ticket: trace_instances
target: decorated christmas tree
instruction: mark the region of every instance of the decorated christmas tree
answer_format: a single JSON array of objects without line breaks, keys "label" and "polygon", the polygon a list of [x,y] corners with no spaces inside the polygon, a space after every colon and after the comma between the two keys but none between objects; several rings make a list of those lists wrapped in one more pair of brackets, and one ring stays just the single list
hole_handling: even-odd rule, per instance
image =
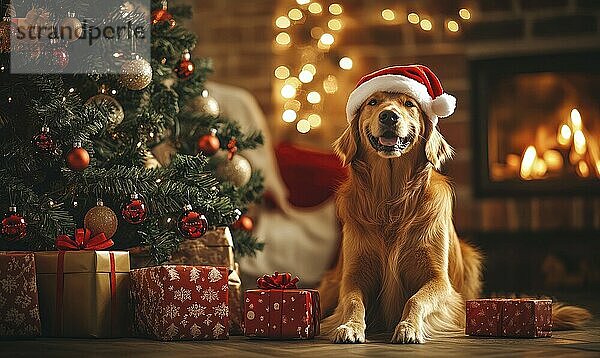
[{"label": "decorated christmas tree", "polygon": [[[182,240],[199,238],[211,227],[232,225],[236,252],[240,255],[251,255],[262,246],[252,235],[248,221],[236,222],[250,204],[259,198],[262,190],[262,178],[237,151],[254,148],[262,143],[261,133],[243,133],[236,122],[221,115],[218,104],[203,85],[212,70],[210,60],[192,58],[191,53],[196,45],[196,37],[181,25],[179,20],[192,15],[189,7],[168,7],[167,1],[153,1],[150,10],[132,0],[118,7],[100,6],[92,9],[84,4],[61,1],[34,2],[25,12],[7,1],[0,9],[5,16],[0,24],[0,205],[4,215],[1,225],[0,249],[53,250],[57,235],[73,233],[76,228],[85,227],[95,234],[101,233],[113,240],[115,250],[148,245],[155,262],[163,262]],[[79,42],[62,37],[55,39],[44,37],[6,46],[11,36],[16,37],[19,28],[43,28],[65,23],[80,37],[92,34],[95,27],[80,21],[78,15],[102,20],[98,24],[117,20],[146,29],[152,35],[115,43],[99,37],[95,53],[78,51]],[[79,74],[82,62],[88,68],[99,68],[109,60],[120,65],[120,75],[91,70]],[[151,50],[149,59],[134,54],[137,47],[147,45]],[[152,155],[166,147],[171,154],[159,161]],[[23,70],[27,65],[44,71],[36,74]]]}]

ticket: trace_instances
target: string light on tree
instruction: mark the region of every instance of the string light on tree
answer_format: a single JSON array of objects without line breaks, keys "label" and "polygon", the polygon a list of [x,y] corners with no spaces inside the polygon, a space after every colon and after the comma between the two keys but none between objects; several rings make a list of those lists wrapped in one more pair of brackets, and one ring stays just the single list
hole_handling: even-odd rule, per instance
[{"label": "string light on tree", "polygon": [[412,24],[419,24],[420,20],[420,18],[418,14],[413,12],[408,14],[407,17],[408,22]]},{"label": "string light on tree", "polygon": [[277,18],[275,23],[278,28],[285,29],[291,26],[291,22],[289,18],[285,16],[281,16]]},{"label": "string light on tree", "polygon": [[387,21],[392,21],[396,19],[396,16],[394,11],[390,9],[383,9],[381,13],[382,18]]},{"label": "string light on tree", "polygon": [[311,0],[296,0],[297,4],[300,5],[305,5],[309,3],[310,3]]},{"label": "string light on tree", "polygon": [[450,32],[458,32],[459,30],[459,26],[458,22],[457,22],[453,20],[449,20],[447,23],[447,27]]},{"label": "string light on tree", "polygon": [[313,13],[314,14],[320,14],[322,11],[322,6],[318,3],[314,2],[316,3],[311,3],[308,7],[309,12]]},{"label": "string light on tree", "polygon": [[328,28],[334,31],[338,31],[341,30],[343,25],[341,20],[337,19],[332,19],[328,21]]},{"label": "string light on tree", "polygon": [[290,35],[288,33],[284,32],[280,32],[276,37],[276,42],[280,45],[289,45],[291,41]]},{"label": "string light on tree", "polygon": [[304,83],[308,83],[312,81],[314,77],[312,73],[310,71],[306,70],[302,70],[299,74],[298,78],[299,78],[300,81]]},{"label": "string light on tree", "polygon": [[320,126],[321,124],[321,116],[313,113],[314,114],[310,114],[307,118],[307,120],[312,128],[316,128]]},{"label": "string light on tree", "polygon": [[420,26],[423,30],[428,31],[432,30],[433,26],[432,22],[430,20],[426,19],[422,19],[420,22]]},{"label": "string light on tree", "polygon": [[351,70],[353,66],[353,61],[351,58],[347,57],[342,57],[339,61],[339,67],[345,70]]},{"label": "string light on tree", "polygon": [[280,65],[282,66],[279,66],[275,69],[274,74],[276,78],[283,80],[287,79],[290,75],[290,71],[286,66]]},{"label": "string light on tree", "polygon": [[309,121],[306,119],[302,119],[297,123],[296,127],[299,133],[305,134],[309,132],[311,128]]},{"label": "string light on tree", "polygon": [[283,98],[290,99],[296,96],[296,88],[293,86],[289,84],[285,84],[282,88],[281,90],[281,94]]},{"label": "string light on tree", "polygon": [[321,102],[321,96],[318,92],[314,91],[307,93],[307,101],[312,104],[317,104]]},{"label": "string light on tree", "polygon": [[286,123],[291,123],[295,121],[297,117],[297,112],[291,109],[284,110],[282,117],[283,121],[288,122]]},{"label": "string light on tree", "polygon": [[325,33],[321,36],[320,41],[321,43],[326,46],[332,46],[335,40],[333,36],[334,35],[332,35],[328,33]]},{"label": "string light on tree", "polygon": [[288,17],[292,20],[297,21],[301,19],[302,19],[303,15],[302,11],[298,9],[294,8],[295,9],[291,9],[288,13]]},{"label": "string light on tree", "polygon": [[328,9],[331,14],[334,15],[338,15],[342,14],[343,10],[342,6],[340,4],[334,3],[335,4],[331,4]]},{"label": "string light on tree", "polygon": [[337,92],[338,88],[337,79],[336,77],[332,75],[328,75],[324,81],[323,79],[323,88],[326,94],[333,94]]},{"label": "string light on tree", "polygon": [[469,10],[465,8],[461,8],[458,13],[461,18],[465,20],[467,20],[471,19],[471,14]]}]

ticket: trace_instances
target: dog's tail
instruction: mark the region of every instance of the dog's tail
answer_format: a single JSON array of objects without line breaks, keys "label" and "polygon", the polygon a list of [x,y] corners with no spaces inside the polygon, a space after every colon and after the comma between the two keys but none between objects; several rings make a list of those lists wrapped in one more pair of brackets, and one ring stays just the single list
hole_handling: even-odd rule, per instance
[{"label": "dog's tail", "polygon": [[585,322],[587,322],[592,316],[590,312],[587,309],[579,307],[566,305],[559,302],[553,302],[552,307],[552,324],[553,330],[569,330],[581,328]]}]

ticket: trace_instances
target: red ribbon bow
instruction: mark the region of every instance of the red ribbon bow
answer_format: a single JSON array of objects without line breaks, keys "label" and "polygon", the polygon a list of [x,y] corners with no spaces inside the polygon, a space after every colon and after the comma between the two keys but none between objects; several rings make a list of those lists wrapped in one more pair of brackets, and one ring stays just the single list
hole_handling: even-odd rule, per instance
[{"label": "red ribbon bow", "polygon": [[103,233],[98,234],[91,238],[91,231],[88,229],[76,229],[75,234],[75,240],[71,239],[68,235],[59,235],[56,240],[56,245],[59,250],[104,250],[114,245],[114,242],[106,237]]},{"label": "red ribbon bow", "polygon": [[276,272],[272,275],[265,275],[257,280],[257,284],[259,288],[264,289],[297,289],[297,284],[299,280],[297,276],[293,278],[290,273],[280,273]]}]

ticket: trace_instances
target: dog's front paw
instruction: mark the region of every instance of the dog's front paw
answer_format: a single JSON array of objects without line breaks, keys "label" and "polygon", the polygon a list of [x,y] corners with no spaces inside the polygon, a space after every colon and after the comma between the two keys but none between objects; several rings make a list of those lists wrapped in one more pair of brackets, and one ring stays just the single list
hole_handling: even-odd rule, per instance
[{"label": "dog's front paw", "polygon": [[424,343],[425,341],[424,336],[421,329],[416,325],[408,321],[402,321],[397,325],[394,333],[391,340],[391,343],[404,343],[402,344],[411,343]]},{"label": "dog's front paw", "polygon": [[365,326],[354,322],[347,322],[346,324],[342,324],[333,331],[331,337],[331,341],[334,343],[365,343]]}]

